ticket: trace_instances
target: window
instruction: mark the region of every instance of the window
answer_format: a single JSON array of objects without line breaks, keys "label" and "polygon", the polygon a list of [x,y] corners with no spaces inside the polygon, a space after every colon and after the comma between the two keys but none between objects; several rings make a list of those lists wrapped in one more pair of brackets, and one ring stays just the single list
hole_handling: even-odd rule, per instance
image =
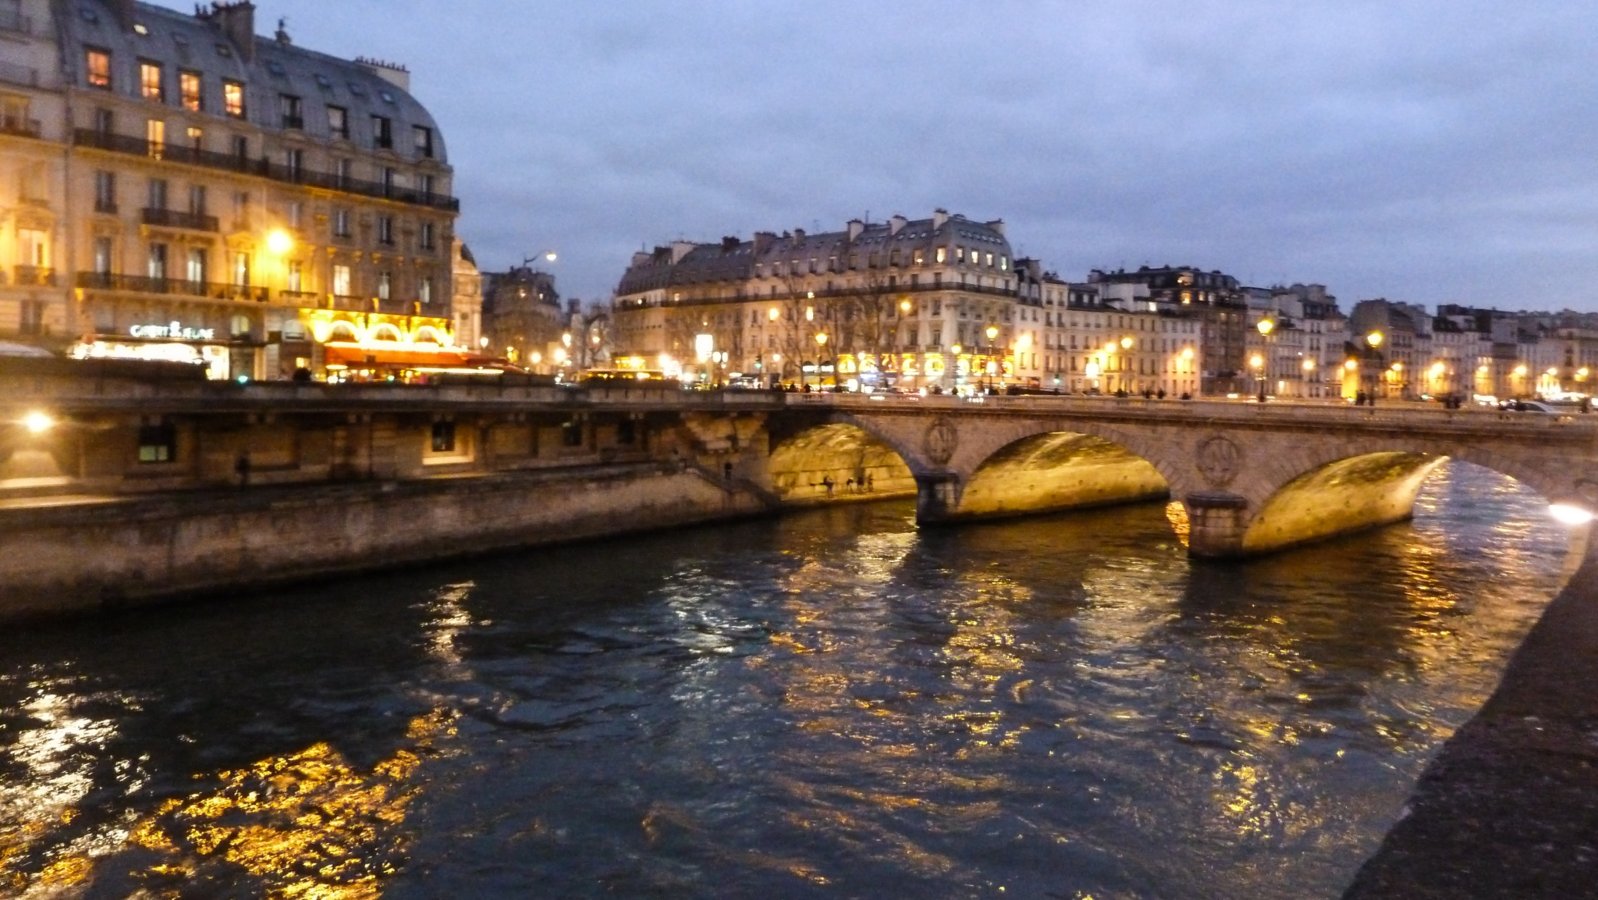
[{"label": "window", "polygon": [[351,268],[347,265],[341,264],[335,264],[332,268],[332,293],[338,296],[352,296]]},{"label": "window", "polygon": [[248,221],[250,213],[250,194],[246,191],[235,191],[234,196],[234,215],[237,229],[243,229],[248,227]]},{"label": "window", "polygon": [[432,158],[434,154],[432,129],[424,126],[415,126],[414,131],[415,148],[418,156],[425,158]]},{"label": "window", "polygon": [[433,452],[438,453],[455,451],[456,437],[455,423],[451,421],[437,421],[432,424],[431,447]]},{"label": "window", "polygon": [[104,236],[94,238],[93,251],[93,260],[94,272],[101,275],[109,275],[113,270],[113,251],[112,238]]},{"label": "window", "polygon": [[347,158],[341,158],[336,160],[335,165],[335,186],[341,188],[345,187],[351,179],[352,175],[352,161]]},{"label": "window", "polygon": [[196,216],[205,216],[207,211],[207,191],[206,186],[198,184],[190,185],[189,198],[189,212]]},{"label": "window", "polygon": [[186,131],[190,149],[197,152],[203,148],[203,129],[197,126],[187,126]]},{"label": "window", "polygon": [[114,130],[114,115],[111,110],[103,108],[96,108],[94,112],[93,126],[96,133],[103,136],[112,134]]},{"label": "window", "polygon": [[431,199],[434,191],[434,176],[427,174],[418,175],[418,189],[426,199]]},{"label": "window", "polygon": [[149,247],[147,259],[147,274],[149,278],[158,281],[165,280],[167,271],[167,245],[163,243],[151,243]]},{"label": "window", "polygon": [[223,85],[224,111],[227,116],[242,119],[246,117],[245,93],[244,86],[241,82],[230,80],[224,80]]},{"label": "window", "polygon": [[161,424],[141,426],[138,433],[137,459],[142,464],[171,462],[176,460],[176,428],[170,422]]},{"label": "window", "polygon": [[389,117],[374,115],[371,118],[374,147],[382,149],[391,149],[393,145],[392,138],[392,123]]},{"label": "window", "polygon": [[947,262],[947,248],[943,247],[938,247],[936,250],[936,263],[941,264]]},{"label": "window", "polygon": [[164,154],[165,145],[164,134],[164,121],[159,119],[149,119],[147,123],[147,151],[149,156],[154,159],[161,159]]},{"label": "window", "polygon": [[204,284],[207,279],[207,249],[198,247],[189,249],[187,257],[186,276],[187,280],[194,284]]},{"label": "window", "polygon": [[391,292],[392,280],[391,273],[387,271],[379,272],[377,293],[380,300],[385,301],[391,299]]},{"label": "window", "polygon": [[168,183],[165,179],[150,179],[148,186],[148,208],[156,210],[163,210],[167,209]]},{"label": "window", "polygon": [[162,78],[162,66],[158,63],[140,60],[140,85],[141,95],[144,99],[159,103],[163,101]]},{"label": "window", "polygon": [[301,201],[296,200],[289,203],[287,209],[288,215],[287,215],[289,227],[297,230],[303,228],[303,211],[304,207]]},{"label": "window", "polygon": [[333,210],[332,223],[332,228],[334,236],[341,237],[349,237],[351,233],[350,230],[350,214],[348,209],[340,207]]},{"label": "window", "polygon": [[302,263],[298,260],[290,260],[288,264],[287,280],[288,286],[286,290],[297,293],[302,292],[303,276]]},{"label": "window", "polygon": [[383,244],[388,245],[394,244],[394,224],[392,216],[386,215],[380,215],[377,220],[378,226],[378,241]]},{"label": "window", "polygon": [[100,49],[88,48],[85,54],[85,70],[88,83],[90,87],[106,90],[111,90],[113,86],[111,70],[111,55],[109,51]]},{"label": "window", "polygon": [[327,110],[329,130],[332,137],[347,140],[349,137],[348,115],[346,109],[340,106],[328,105]]},{"label": "window", "polygon": [[435,227],[433,222],[424,222],[420,224],[418,241],[421,249],[431,250],[435,248]]},{"label": "window", "polygon": [[298,181],[302,175],[304,151],[298,148],[291,148],[284,151],[286,175],[290,179]]},{"label": "window", "polygon": [[431,279],[423,277],[418,280],[418,301],[424,305],[432,303],[431,292]]},{"label": "window", "polygon": [[183,109],[193,111],[203,111],[203,105],[202,82],[200,73],[182,69],[179,74],[180,84],[180,103]]},{"label": "window", "polygon": [[97,170],[95,174],[95,208],[96,212],[114,213],[117,211],[116,202],[116,177],[114,172],[103,170]]},{"label": "window", "polygon": [[250,257],[248,253],[243,251],[235,251],[233,255],[232,270],[232,284],[237,287],[247,287],[250,283]]},{"label": "window", "polygon": [[279,105],[281,117],[281,126],[286,129],[303,129],[304,124],[301,98],[295,95],[279,94]]},{"label": "window", "polygon": [[46,302],[35,300],[22,300],[21,305],[18,332],[29,335],[42,335],[46,331],[44,323],[45,310]]},{"label": "window", "polygon": [[232,139],[232,146],[233,154],[236,164],[242,167],[247,160],[249,152],[249,144],[247,136],[235,135]]}]

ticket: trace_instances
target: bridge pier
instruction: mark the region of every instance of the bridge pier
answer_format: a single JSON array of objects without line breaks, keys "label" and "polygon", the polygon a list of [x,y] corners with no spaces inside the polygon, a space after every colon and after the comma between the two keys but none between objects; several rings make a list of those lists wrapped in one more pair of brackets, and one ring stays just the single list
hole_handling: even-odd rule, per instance
[{"label": "bridge pier", "polygon": [[1237,558],[1244,555],[1243,541],[1249,522],[1247,499],[1238,495],[1219,492],[1202,492],[1187,495],[1183,500],[1189,520],[1189,554],[1195,557],[1211,559]]},{"label": "bridge pier", "polygon": [[915,478],[917,489],[916,520],[918,524],[937,524],[952,520],[954,511],[959,508],[963,484],[957,474],[944,472],[931,474],[917,474]]}]

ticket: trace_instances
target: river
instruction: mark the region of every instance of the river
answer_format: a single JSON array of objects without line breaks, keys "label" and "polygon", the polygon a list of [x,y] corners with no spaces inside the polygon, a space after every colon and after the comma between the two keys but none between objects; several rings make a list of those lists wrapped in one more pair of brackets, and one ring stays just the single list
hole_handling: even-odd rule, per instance
[{"label": "river", "polygon": [[1428,480],[1413,522],[1241,565],[1190,562],[1160,504],[918,532],[910,503],[844,505],[755,521],[526,552],[8,633],[0,637],[0,894],[28,897],[1063,897],[1337,897],[1398,816],[1420,770],[1493,689],[1509,656],[1569,574],[1568,540],[1536,496],[1484,469],[1448,463]]}]

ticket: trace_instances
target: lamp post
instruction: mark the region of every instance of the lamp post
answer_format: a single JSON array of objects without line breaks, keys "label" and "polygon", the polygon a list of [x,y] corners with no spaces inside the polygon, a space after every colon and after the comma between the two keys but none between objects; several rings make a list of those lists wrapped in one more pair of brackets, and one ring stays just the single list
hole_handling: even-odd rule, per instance
[{"label": "lamp post", "polygon": [[1250,366],[1254,370],[1256,379],[1258,383],[1258,393],[1257,398],[1258,402],[1263,403],[1266,401],[1266,391],[1264,383],[1264,371],[1265,361],[1263,355],[1256,353],[1250,357]]},{"label": "lamp post", "polygon": [[993,382],[993,377],[995,373],[995,363],[993,357],[995,349],[995,342],[1000,329],[994,324],[989,324],[985,329],[988,345],[984,367],[985,387],[986,392],[993,393],[994,389]]},{"label": "lamp post", "polygon": [[1275,322],[1269,318],[1262,318],[1256,326],[1262,340],[1263,366],[1263,376],[1259,384],[1258,402],[1266,402],[1267,392],[1266,379],[1269,375],[1272,368],[1270,364],[1271,348],[1271,336],[1275,327]]},{"label": "lamp post", "polygon": [[1385,338],[1383,333],[1379,330],[1372,330],[1366,336],[1366,343],[1374,357],[1370,365],[1364,367],[1369,370],[1372,383],[1368,399],[1373,404],[1383,368],[1381,364],[1380,348]]},{"label": "lamp post", "polygon": [[1135,344],[1134,338],[1130,335],[1121,337],[1119,344],[1121,351],[1121,390],[1129,395],[1132,393],[1134,385],[1130,382],[1131,358],[1131,351]]},{"label": "lamp post", "polygon": [[816,334],[815,339],[818,346],[818,356],[816,364],[817,372],[817,380],[818,388],[825,388],[822,379],[822,361],[825,355],[825,348],[828,341],[828,334],[823,331]]}]

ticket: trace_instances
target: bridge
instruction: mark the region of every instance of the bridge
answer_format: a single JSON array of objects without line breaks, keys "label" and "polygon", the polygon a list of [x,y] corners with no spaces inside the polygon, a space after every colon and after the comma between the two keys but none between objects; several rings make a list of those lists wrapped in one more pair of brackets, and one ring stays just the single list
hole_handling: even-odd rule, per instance
[{"label": "bridge", "polygon": [[[143,495],[235,485],[291,487],[360,482],[399,484],[627,468],[695,474],[728,515],[795,506],[914,496],[918,523],[927,526],[1121,503],[1165,501],[1174,524],[1195,557],[1232,558],[1260,554],[1406,519],[1426,475],[1446,458],[1467,461],[1508,475],[1555,501],[1598,512],[1598,417],[1392,403],[1376,407],[1331,403],[1153,399],[1071,395],[975,396],[677,390],[656,385],[612,385],[587,389],[523,382],[415,385],[235,384],[110,372],[90,379],[68,366],[22,371],[13,363],[0,373],[0,506],[51,494]],[[21,422],[31,409],[46,411],[65,423],[51,435],[31,435]],[[663,495],[650,500],[663,516],[672,501]]]},{"label": "bridge", "polygon": [[783,499],[812,497],[818,480],[897,491],[915,490],[918,522],[927,525],[1169,497],[1194,557],[1227,558],[1259,554],[1407,519],[1424,477],[1445,458],[1464,460],[1512,477],[1553,500],[1595,510],[1598,480],[1588,480],[1598,461],[1598,416],[1564,416],[1481,408],[1450,410],[1436,404],[1398,404],[1370,407],[1323,403],[1196,401],[1049,395],[955,397],[816,393],[783,395],[783,408],[769,419],[769,481]]}]

